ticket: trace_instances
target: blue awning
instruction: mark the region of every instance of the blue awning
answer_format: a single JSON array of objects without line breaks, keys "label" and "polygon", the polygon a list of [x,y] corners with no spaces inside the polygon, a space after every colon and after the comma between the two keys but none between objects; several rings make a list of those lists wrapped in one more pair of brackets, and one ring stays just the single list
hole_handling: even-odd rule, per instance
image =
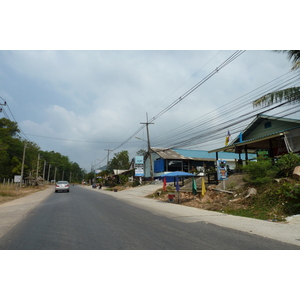
[{"label": "blue awning", "polygon": [[195,175],[190,173],[179,171],[174,171],[176,172],[172,172],[159,176],[160,177],[184,177],[195,176]]}]

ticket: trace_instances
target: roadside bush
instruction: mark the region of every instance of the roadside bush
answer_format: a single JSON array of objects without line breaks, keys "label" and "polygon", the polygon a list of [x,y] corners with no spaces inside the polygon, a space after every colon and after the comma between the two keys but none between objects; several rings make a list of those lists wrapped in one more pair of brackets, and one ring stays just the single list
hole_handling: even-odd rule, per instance
[{"label": "roadside bush", "polygon": [[140,184],[139,180],[134,180],[132,183],[132,187],[136,187],[140,185]]},{"label": "roadside bush", "polygon": [[300,212],[300,185],[298,184],[293,183],[289,182],[285,182],[277,187],[273,187],[273,188],[269,190],[261,197],[260,202],[267,202],[271,204],[280,206],[283,212],[287,215],[299,214]]},{"label": "roadside bush", "polygon": [[276,165],[278,169],[278,173],[277,176],[280,177],[291,177],[296,166],[300,165],[300,156],[293,153],[289,153],[289,154],[284,155],[277,161]]},{"label": "roadside bush", "polygon": [[125,175],[121,174],[119,177],[120,184],[123,185],[128,182],[128,177]]},{"label": "roadside bush", "polygon": [[261,185],[266,184],[272,182],[278,172],[277,168],[275,167],[270,159],[266,158],[261,158],[259,157],[257,161],[258,162],[251,162],[250,161],[248,165],[243,166],[243,171],[247,173],[247,175],[244,180],[246,180],[244,181],[253,185]]}]

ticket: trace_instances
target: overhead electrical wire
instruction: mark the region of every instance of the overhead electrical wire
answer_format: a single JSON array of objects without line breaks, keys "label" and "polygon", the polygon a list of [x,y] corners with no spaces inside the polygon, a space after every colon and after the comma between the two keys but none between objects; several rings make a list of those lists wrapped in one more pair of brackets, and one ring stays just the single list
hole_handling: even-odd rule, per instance
[{"label": "overhead electrical wire", "polygon": [[[202,119],[200,123],[195,124],[180,131],[178,128],[172,130],[171,132],[176,131],[176,135],[172,134],[170,137],[170,132],[160,135],[158,140],[157,137],[152,138],[152,145],[163,143],[169,145],[166,147],[171,148],[178,147],[178,145],[184,146],[180,141],[182,135],[184,137],[183,141],[192,140],[198,137],[199,139],[198,133],[194,131],[201,130],[203,136],[208,135],[210,131],[207,131],[207,128],[212,129],[213,121],[218,120],[218,124],[215,125],[214,128],[222,129],[223,128],[219,126],[225,125],[223,126],[229,125],[225,122],[222,123],[222,116],[226,116],[228,112],[233,110],[232,106],[228,106],[226,110],[223,109],[216,117],[212,118],[208,116],[212,113],[217,113],[222,107],[209,113]],[[296,83],[299,81],[299,77],[295,80],[296,76],[291,76],[290,78],[280,83],[275,86],[270,87],[268,91],[272,91],[285,88],[286,87]],[[252,105],[252,101],[256,99],[262,95],[258,94],[259,95],[252,96],[252,100],[248,98],[239,104],[239,106],[234,105],[234,111],[236,115],[239,110],[244,110],[245,104]],[[256,113],[265,109],[262,107],[254,110]],[[188,134],[191,138],[187,139],[187,133],[191,130],[192,132]],[[249,113],[253,114],[253,109]],[[267,111],[274,109],[273,107]],[[251,92],[246,94],[247,95],[253,92]],[[239,99],[245,96],[243,96],[238,98]],[[253,90],[255,91],[260,88]],[[194,121],[187,123],[189,124]]]},{"label": "overhead electrical wire", "polygon": [[164,114],[172,108],[179,103],[184,99],[198,88],[209,79],[216,74],[222,69],[234,60],[239,56],[245,52],[246,51],[237,51],[233,54],[219,66],[203,79],[187,91],[183,94],[177,99],[172,103],[164,109],[151,119],[150,120],[149,122],[152,122]]},{"label": "overhead electrical wire", "polygon": [[12,121],[8,114],[7,113],[5,109],[5,107],[7,107],[15,123],[17,123],[17,125],[20,131],[20,134],[24,136],[22,137],[26,140],[30,141],[30,140],[23,131],[18,123],[15,118],[9,106],[7,101],[2,97],[0,95],[0,99],[2,99],[5,103],[5,105],[1,105],[3,114],[4,114],[5,118],[10,119],[8,120]]},{"label": "overhead electrical wire", "polygon": [[[295,83],[300,80],[298,78],[294,82],[295,76],[290,77],[292,78],[285,80],[286,85],[276,83],[276,86],[272,86],[267,88],[267,90],[261,91],[256,94],[251,96],[251,99],[247,98],[241,102],[240,100],[244,97],[266,86],[266,84],[234,100],[219,107],[219,108],[207,113],[205,116],[202,116],[179,127],[175,128],[168,132],[151,139],[155,142],[159,137],[163,136],[163,142],[166,138],[165,136],[176,130],[176,134],[177,140],[180,134],[185,134],[189,131],[201,126],[208,124],[208,121],[211,122],[217,119],[219,120],[222,116],[226,116],[230,112],[234,110],[236,114],[240,109],[244,110],[246,104],[251,108],[251,112],[253,111],[252,106],[252,102],[262,95],[278,89],[282,89]],[[211,117],[211,114],[215,114],[220,111],[216,117]],[[257,108],[256,111],[258,111],[263,108]],[[279,78],[287,74],[287,73],[279,77]],[[273,80],[269,83],[271,83],[275,80]],[[197,121],[200,119],[200,122]],[[274,79],[277,80],[278,78]],[[293,81],[290,80],[293,79]]]},{"label": "overhead electrical wire", "polygon": [[[210,131],[206,131],[182,141],[176,144],[169,148],[175,148],[182,147],[188,145],[193,141],[197,140],[199,144],[199,141],[211,140],[215,137],[216,133],[218,136],[223,129],[223,132],[228,128],[238,125],[242,122],[244,122],[254,118],[257,114],[250,114],[250,115],[247,113],[243,115],[226,122],[225,122],[216,128],[212,128]],[[287,104],[286,103],[282,103],[277,106],[278,107],[282,106]],[[274,108],[270,108],[263,111],[266,112],[271,110]],[[220,137],[225,136],[224,133],[220,135],[222,136]]]},{"label": "overhead electrical wire", "polygon": [[58,140],[69,141],[75,142],[90,143],[95,143],[102,144],[115,143],[119,144],[121,142],[114,141],[116,142],[112,141],[94,141],[82,140],[70,139],[54,137],[45,136],[30,134],[27,133],[27,135],[32,136],[43,138],[50,139]]},{"label": "overhead electrical wire", "polygon": [[[209,137],[205,137],[201,139],[201,145],[202,147],[208,144],[210,145],[210,149],[214,149],[211,147],[212,141],[217,140],[223,139],[225,134],[218,132],[217,133]],[[281,112],[281,113],[277,115],[275,119],[278,119],[283,118],[295,113],[300,112],[300,108],[296,107],[292,108],[290,108]],[[232,127],[231,134],[232,135],[237,134],[237,135],[244,130],[245,127],[241,127],[238,123],[236,127]],[[276,127],[272,128],[276,131]],[[217,143],[220,145],[220,142]],[[283,104],[286,105],[286,103]],[[256,116],[251,116],[254,117]]]},{"label": "overhead electrical wire", "polygon": [[[156,115],[149,120],[149,123],[154,122],[152,121],[156,120],[183,100],[189,95],[193,92],[209,79],[216,74],[234,60],[246,51],[244,50],[240,50],[236,51],[228,58],[214,70],[204,78],[191,88],[174,101],[164,109],[161,111]],[[144,129],[146,125],[144,124],[137,130],[128,138],[114,149],[113,151],[117,150],[138,134],[140,131]]]}]

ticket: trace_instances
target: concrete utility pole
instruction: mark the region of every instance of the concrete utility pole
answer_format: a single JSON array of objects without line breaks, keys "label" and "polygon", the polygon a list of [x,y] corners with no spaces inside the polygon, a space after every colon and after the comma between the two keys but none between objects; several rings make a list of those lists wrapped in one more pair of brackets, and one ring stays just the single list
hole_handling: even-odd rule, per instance
[{"label": "concrete utility pole", "polygon": [[56,184],[56,177],[57,167],[55,167],[54,180]]},{"label": "concrete utility pole", "polygon": [[147,135],[148,145],[148,151],[150,158],[150,172],[151,180],[155,179],[154,178],[153,170],[152,161],[151,149],[150,142],[149,132],[148,125],[151,124],[155,124],[153,123],[149,123],[148,120],[148,114],[146,113],[147,122],[145,123],[139,123],[142,124],[146,124]]},{"label": "concrete utility pole", "polygon": [[36,179],[38,180],[38,172],[39,166],[40,154],[38,154],[37,167]]},{"label": "concrete utility pole", "polygon": [[45,172],[46,162],[44,159],[44,163],[43,174],[43,183],[44,185],[45,177]]},{"label": "concrete utility pole", "polygon": [[107,162],[106,171],[108,169],[109,159],[109,153],[114,150],[106,149],[105,149],[103,150],[108,151]]},{"label": "concrete utility pole", "polygon": [[49,164],[48,173],[47,181],[49,185],[49,178],[51,166],[51,164]]},{"label": "concrete utility pole", "polygon": [[23,175],[24,167],[25,157],[25,153],[27,144],[26,140],[24,144],[23,156],[22,161],[21,174],[20,183],[20,187],[22,187]]}]

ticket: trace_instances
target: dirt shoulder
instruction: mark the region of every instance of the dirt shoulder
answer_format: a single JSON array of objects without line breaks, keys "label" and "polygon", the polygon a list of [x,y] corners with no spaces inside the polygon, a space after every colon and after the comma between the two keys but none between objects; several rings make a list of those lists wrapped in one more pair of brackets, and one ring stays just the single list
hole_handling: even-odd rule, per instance
[{"label": "dirt shoulder", "polygon": [[0,205],[7,202],[21,198],[46,189],[49,187],[45,185],[41,185],[33,187],[21,187],[14,185],[0,185]]}]

